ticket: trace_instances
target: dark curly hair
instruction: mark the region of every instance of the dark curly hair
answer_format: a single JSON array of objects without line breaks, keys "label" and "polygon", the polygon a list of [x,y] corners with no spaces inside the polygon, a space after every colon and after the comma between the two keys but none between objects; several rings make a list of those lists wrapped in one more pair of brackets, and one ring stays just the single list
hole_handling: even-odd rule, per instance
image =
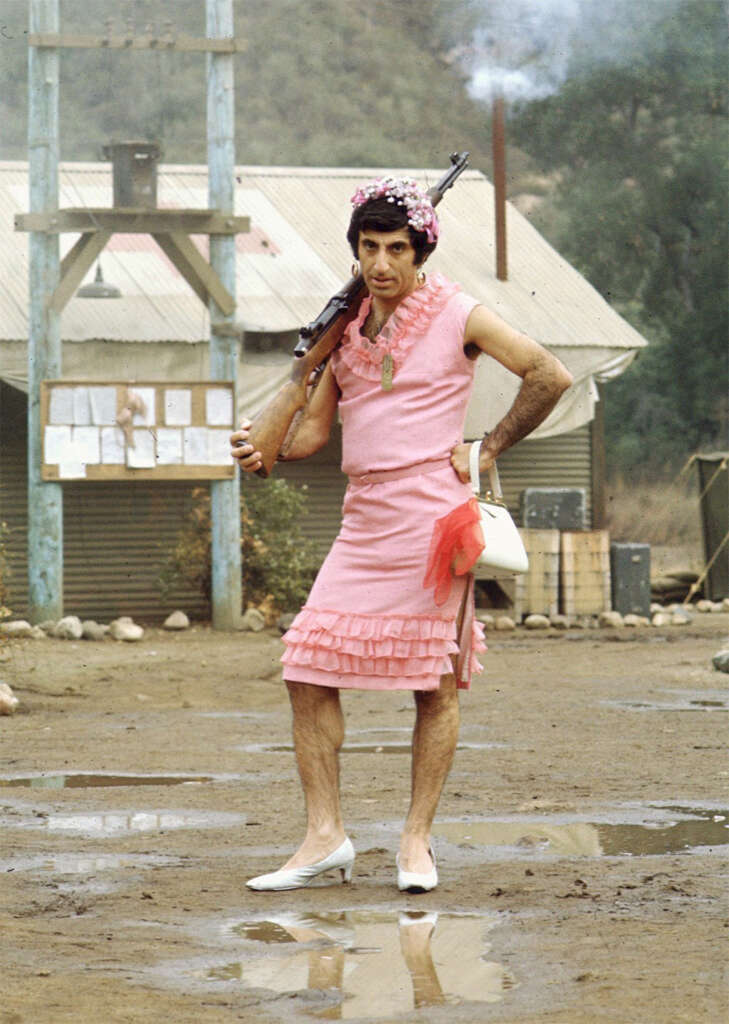
[{"label": "dark curly hair", "polygon": [[382,232],[389,232],[404,228],[408,229],[411,243],[415,251],[415,264],[420,266],[436,248],[437,241],[429,242],[425,231],[417,231],[408,222],[407,208],[388,201],[386,197],[378,197],[354,208],[347,232],[347,238],[356,259],[358,255],[359,232],[368,230]]}]

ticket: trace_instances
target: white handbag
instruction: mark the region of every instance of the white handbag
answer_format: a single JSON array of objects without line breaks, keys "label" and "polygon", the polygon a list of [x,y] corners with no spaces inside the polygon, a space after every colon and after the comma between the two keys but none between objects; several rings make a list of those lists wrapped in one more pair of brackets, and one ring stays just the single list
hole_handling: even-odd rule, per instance
[{"label": "white handbag", "polygon": [[480,497],[479,461],[481,441],[477,440],[470,446],[469,463],[471,487],[478,501],[485,546],[471,570],[476,579],[492,579],[509,578],[528,571],[528,557],[517,528],[504,503],[497,469],[495,463],[489,468],[490,490],[485,498]]}]

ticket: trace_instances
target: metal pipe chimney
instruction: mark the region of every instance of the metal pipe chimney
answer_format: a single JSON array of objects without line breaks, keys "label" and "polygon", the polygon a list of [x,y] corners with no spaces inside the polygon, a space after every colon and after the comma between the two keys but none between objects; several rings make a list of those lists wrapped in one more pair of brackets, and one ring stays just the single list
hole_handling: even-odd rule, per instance
[{"label": "metal pipe chimney", "polygon": [[505,133],[504,126],[504,100],[502,95],[494,97],[492,112],[492,142],[495,213],[496,269],[497,280],[504,281],[508,280],[507,265],[506,211]]}]

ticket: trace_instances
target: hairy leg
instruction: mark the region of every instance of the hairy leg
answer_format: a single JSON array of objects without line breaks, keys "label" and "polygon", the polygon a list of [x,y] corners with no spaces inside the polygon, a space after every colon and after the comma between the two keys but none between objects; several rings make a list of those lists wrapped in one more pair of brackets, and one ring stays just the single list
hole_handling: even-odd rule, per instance
[{"label": "hairy leg", "polygon": [[400,866],[407,871],[426,873],[433,867],[429,853],[431,827],[443,786],[451,766],[457,743],[460,718],[456,679],[452,673],[441,677],[440,689],[432,691],[415,691],[416,717],[412,743],[412,767],[411,802],[400,843]]},{"label": "hairy leg", "polygon": [[332,853],[345,839],[339,796],[339,753],[344,737],[344,723],[338,689],[302,683],[287,682],[293,716],[293,737],[298,769],[305,797],[307,820],[307,831],[302,845],[284,867],[293,868],[315,863]]}]

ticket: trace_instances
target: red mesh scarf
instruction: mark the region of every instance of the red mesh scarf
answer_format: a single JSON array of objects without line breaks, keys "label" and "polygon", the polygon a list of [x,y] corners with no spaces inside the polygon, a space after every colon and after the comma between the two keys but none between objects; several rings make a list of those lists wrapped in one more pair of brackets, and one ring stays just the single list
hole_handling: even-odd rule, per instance
[{"label": "red mesh scarf", "polygon": [[466,574],[474,564],[484,547],[484,540],[480,522],[480,513],[477,499],[473,497],[436,521],[433,531],[423,587],[435,587],[435,602],[438,607],[446,602],[450,593],[453,573],[458,576]]}]

